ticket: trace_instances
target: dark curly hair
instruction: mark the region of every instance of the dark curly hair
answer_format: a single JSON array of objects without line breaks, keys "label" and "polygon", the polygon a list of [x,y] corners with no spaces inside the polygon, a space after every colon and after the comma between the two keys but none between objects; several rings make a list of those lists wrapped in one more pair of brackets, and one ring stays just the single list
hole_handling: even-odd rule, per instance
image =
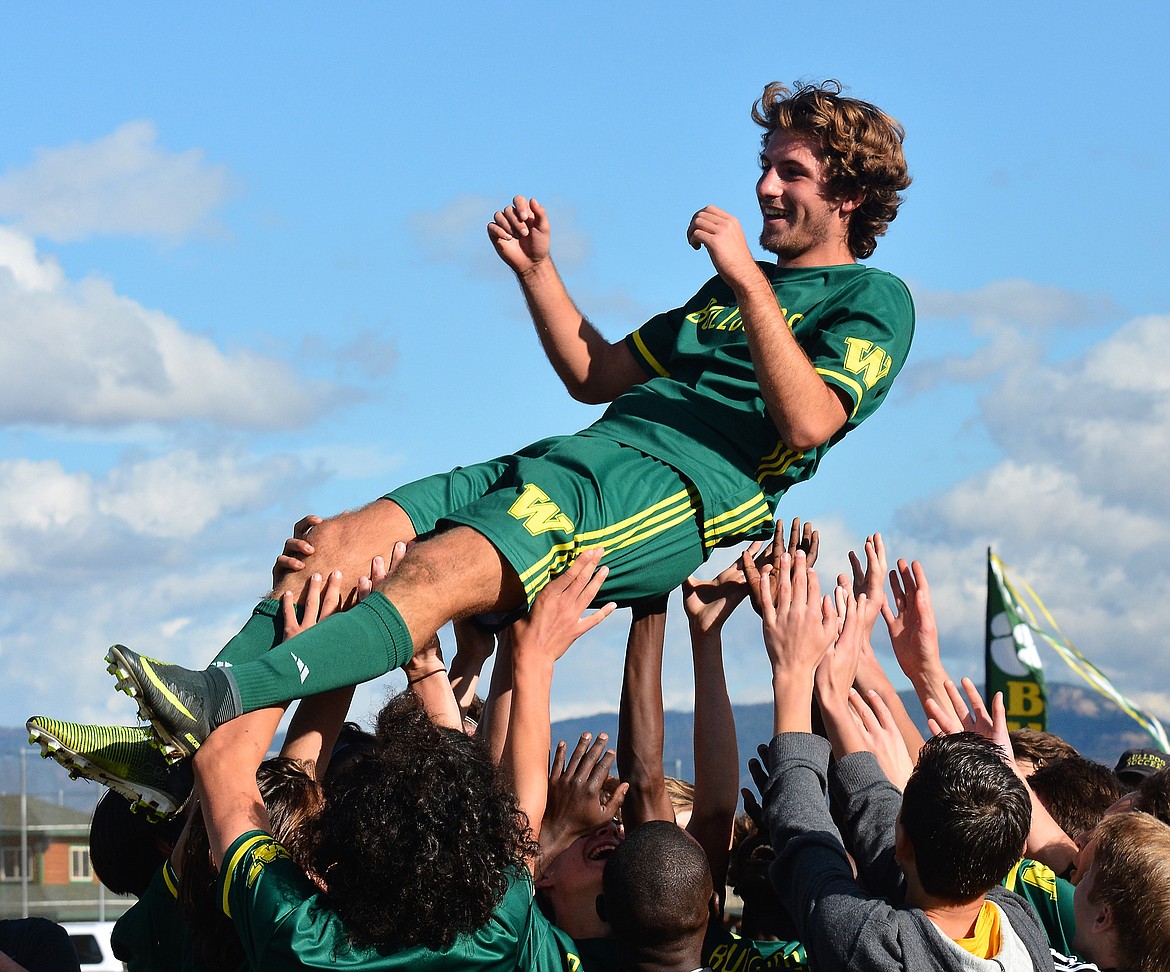
[{"label": "dark curly hair", "polygon": [[[216,892],[218,873],[211,860],[209,840],[202,814],[195,812],[183,849],[179,887],[179,905],[191,927],[196,957],[201,968],[222,969],[242,967],[247,959],[233,922],[223,913]],[[315,818],[322,810],[324,799],[320,784],[300,762],[283,756],[263,761],[257,772],[257,783],[271,822],[271,833],[289,853],[291,859],[307,871],[310,867],[316,844]]]},{"label": "dark curly hair", "polygon": [[435,950],[450,946],[459,934],[470,933],[486,924],[505,893],[509,875],[536,851],[527,820],[481,744],[461,732],[433,725],[413,692],[394,696],[377,716],[376,745],[361,759],[349,764],[331,779],[325,811],[321,817],[317,869],[326,882],[328,901],[344,922],[350,944],[356,948],[420,945]]},{"label": "dark curly hair", "polygon": [[820,147],[819,154],[825,168],[826,188],[832,199],[862,198],[849,220],[848,245],[855,259],[868,258],[876,248],[876,238],[884,234],[902,202],[900,194],[911,182],[902,148],[905,132],[900,123],[870,103],[842,96],[840,83],[830,79],[819,85],[797,83],[795,93],[777,81],[768,84],[752,109],[752,119],[765,130],[762,140],[765,145],[775,130],[810,139]]}]

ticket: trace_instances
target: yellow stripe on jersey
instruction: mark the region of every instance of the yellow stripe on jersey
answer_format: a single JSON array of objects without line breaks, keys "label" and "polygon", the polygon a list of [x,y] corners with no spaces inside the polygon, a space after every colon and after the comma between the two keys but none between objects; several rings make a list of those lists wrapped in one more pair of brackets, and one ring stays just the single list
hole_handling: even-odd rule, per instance
[{"label": "yellow stripe on jersey", "polygon": [[669,378],[669,373],[659,362],[649,350],[641,337],[640,329],[632,333],[633,340],[636,346],[646,361],[659,376]]},{"label": "yellow stripe on jersey", "polygon": [[169,859],[164,864],[162,872],[164,882],[171,895],[177,900],[179,896],[178,877]]},{"label": "yellow stripe on jersey", "polygon": [[851,419],[855,417],[864,397],[864,389],[863,385],[847,375],[841,373],[830,369],[820,368],[816,368],[816,373],[825,377],[830,377],[842,383],[854,391],[856,398],[856,403],[849,417]]},{"label": "yellow stripe on jersey", "polygon": [[229,891],[235,870],[243,856],[260,842],[273,841],[273,837],[265,833],[258,833],[244,841],[237,849],[223,870],[224,880],[222,903],[222,910],[227,917],[231,918],[229,903]]},{"label": "yellow stripe on jersey", "polygon": [[793,450],[788,450],[779,457],[771,462],[763,463],[757,468],[756,479],[762,484],[763,480],[770,476],[775,477],[783,476],[794,463],[804,457],[804,453]]}]

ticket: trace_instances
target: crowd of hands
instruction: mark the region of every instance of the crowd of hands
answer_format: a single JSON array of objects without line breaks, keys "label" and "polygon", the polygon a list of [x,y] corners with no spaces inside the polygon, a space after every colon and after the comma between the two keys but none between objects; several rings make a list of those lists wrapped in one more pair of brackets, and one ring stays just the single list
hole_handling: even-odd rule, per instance
[{"label": "crowd of hands", "polygon": [[[969,678],[956,685],[944,670],[926,573],[919,563],[899,559],[891,570],[881,535],[867,536],[862,553],[849,552],[850,570],[823,584],[816,568],[820,537],[811,525],[795,519],[787,531],[778,523],[771,544],[754,543],[714,579],[689,578],[681,590],[692,643],[695,683],[695,803],[686,827],[707,853],[716,889],[723,888],[739,796],[740,762],[724,673],[721,629],[744,600],[759,616],[762,641],[771,670],[775,732],[817,732],[828,737],[836,758],[858,751],[871,752],[891,782],[901,790],[911,773],[924,740],[873,650],[872,635],[881,616],[896,660],[923,704],[930,732],[976,731],[996,742],[1014,767],[1002,696],[985,703]],[[537,596],[528,614],[498,633],[488,633],[469,620],[455,623],[456,649],[448,668],[438,639],[418,647],[405,669],[409,690],[417,694],[435,724],[477,734],[508,778],[539,842],[540,856],[528,862],[535,875],[575,840],[598,830],[620,815],[626,829],[652,819],[676,819],[664,785],[661,673],[667,597],[634,605],[623,680],[617,747],[610,750],[606,735],[583,734],[571,751],[563,741],[551,750],[549,708],[554,665],[579,637],[615,612],[613,603],[593,607],[606,575],[602,548],[585,550]],[[400,542],[355,585],[336,573],[306,578],[303,612],[287,594],[281,608],[286,639],[363,599],[397,568],[407,547]],[[1033,797],[1034,821],[1026,853],[1063,873],[1071,866],[1078,849]],[[331,733],[304,730],[315,717],[297,721],[305,707],[329,707],[320,697],[302,702],[284,752],[323,771]],[[238,740],[216,745],[216,736],[240,731],[239,719],[215,732],[195,764],[218,772],[239,755]],[[299,521],[273,571],[277,583],[300,565],[296,555],[314,518]],[[494,655],[491,683],[481,717],[474,723],[468,718],[485,662]],[[761,793],[767,777],[764,746],[748,765]],[[744,808],[758,823],[761,811],[755,793],[743,789]],[[348,696],[333,707],[334,717],[348,704]],[[610,776],[616,763],[620,784]]]}]

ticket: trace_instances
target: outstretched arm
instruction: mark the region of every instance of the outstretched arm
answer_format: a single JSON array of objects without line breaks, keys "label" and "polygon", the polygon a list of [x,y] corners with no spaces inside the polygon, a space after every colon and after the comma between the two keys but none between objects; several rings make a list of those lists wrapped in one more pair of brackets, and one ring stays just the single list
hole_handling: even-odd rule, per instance
[{"label": "outstretched arm", "polygon": [[619,709],[617,760],[619,777],[630,786],[623,812],[625,824],[630,829],[650,820],[674,821],[673,809],[665,788],[663,763],[664,723],[661,676],[666,617],[666,596],[639,602],[632,607],[632,619],[627,645]]},{"label": "outstretched arm", "polygon": [[896,570],[891,570],[889,575],[893,597],[893,609],[887,604],[881,608],[896,658],[904,673],[911,682],[923,706],[930,697],[946,709],[950,703],[944,687],[948,677],[942,662],[937,627],[925,571],[918,561],[909,564],[903,559],[898,559]]},{"label": "outstretched arm", "polygon": [[204,818],[214,865],[221,870],[227,850],[236,839],[250,830],[271,831],[271,822],[256,781],[257,771],[271,744],[286,707],[278,706],[252,711],[228,722],[214,730],[202,744],[193,758],[196,792]]},{"label": "outstretched arm", "polygon": [[[537,838],[546,806],[550,740],[549,702],[554,664],[578,637],[598,624],[614,610],[612,602],[586,618],[583,614],[599,591],[608,569],[597,566],[604,551],[595,547],[583,553],[543,589],[534,602],[531,613],[512,626],[512,644],[513,678],[510,725],[502,761],[504,771],[510,774],[520,807],[526,813]],[[535,861],[529,861],[530,869],[535,867]]]},{"label": "outstretched arm", "polygon": [[844,425],[853,406],[843,392],[837,393],[822,379],[792,333],[769,282],[752,257],[738,219],[711,205],[694,214],[688,230],[687,239],[695,249],[705,245],[714,267],[736,296],[761,393],[769,414],[784,442],[792,449],[809,450],[829,440]]},{"label": "outstretched arm", "polygon": [[[863,626],[863,638],[855,682],[856,689],[864,696],[871,691],[880,696],[885,709],[896,723],[912,760],[916,762],[917,754],[924,741],[920,732],[909,715],[897,692],[875,654],[872,645],[872,633],[878,617],[888,609],[885,585],[887,570],[885,547],[880,532],[866,538],[865,547],[866,564],[863,570],[860,560],[853,551],[849,554],[853,577],[853,592],[856,597],[866,595],[866,609],[861,619]],[[847,579],[839,578],[839,583],[848,583]]]},{"label": "outstretched arm", "polygon": [[704,849],[721,904],[730,854],[730,844],[737,802],[739,764],[735,722],[726,684],[721,633],[725,622],[748,595],[748,584],[742,566],[757,554],[762,544],[754,543],[730,566],[709,582],[691,578],[684,582],[683,592],[691,639],[695,686],[694,736],[695,780],[694,808],[687,830]]},{"label": "outstretched arm", "polygon": [[611,343],[582,315],[568,294],[550,255],[550,221],[542,205],[534,199],[516,196],[511,205],[495,213],[487,232],[497,253],[516,275],[542,345],[557,374],[574,399],[592,404],[612,401],[630,387],[645,380],[647,376],[623,342]]}]

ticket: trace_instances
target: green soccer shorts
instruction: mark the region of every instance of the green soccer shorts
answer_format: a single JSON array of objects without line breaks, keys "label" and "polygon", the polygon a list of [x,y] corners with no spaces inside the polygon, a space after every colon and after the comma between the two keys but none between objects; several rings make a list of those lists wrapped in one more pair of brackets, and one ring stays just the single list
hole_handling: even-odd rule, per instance
[{"label": "green soccer shorts", "polygon": [[606,550],[602,563],[610,569],[597,601],[624,604],[671,591],[705,561],[711,549],[737,535],[771,521],[771,510],[752,499],[750,510],[727,510],[705,517],[697,489],[668,464],[614,440],[585,433],[542,440],[512,455],[422,479],[386,495],[402,507],[420,534],[445,525],[466,525],[486,536],[511,565],[523,583],[529,605],[548,581],[584,550],[600,546]]}]

